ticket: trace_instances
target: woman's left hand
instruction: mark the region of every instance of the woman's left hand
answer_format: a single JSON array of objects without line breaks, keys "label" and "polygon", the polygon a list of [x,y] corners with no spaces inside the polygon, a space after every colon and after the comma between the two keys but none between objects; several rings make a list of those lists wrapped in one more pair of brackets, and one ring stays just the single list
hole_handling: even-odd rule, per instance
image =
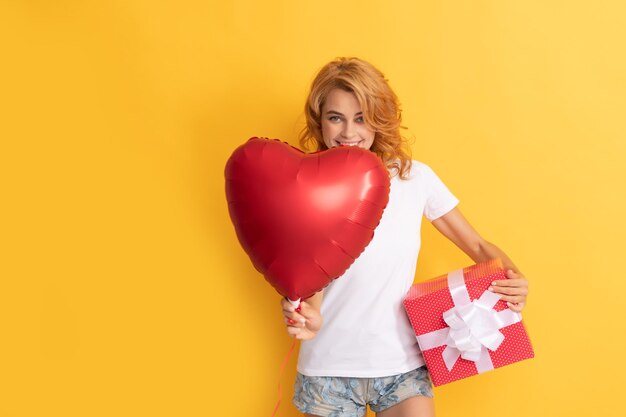
[{"label": "woman's left hand", "polygon": [[521,312],[525,305],[528,293],[528,281],[524,276],[509,269],[505,272],[509,279],[494,281],[489,288],[489,290],[502,295],[501,299],[507,302],[509,309],[516,312]]}]

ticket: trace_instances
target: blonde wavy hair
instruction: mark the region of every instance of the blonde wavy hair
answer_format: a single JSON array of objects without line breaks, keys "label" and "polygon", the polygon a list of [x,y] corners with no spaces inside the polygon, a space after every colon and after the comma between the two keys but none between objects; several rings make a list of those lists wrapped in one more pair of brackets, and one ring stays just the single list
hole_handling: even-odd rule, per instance
[{"label": "blonde wavy hair", "polygon": [[382,72],[377,69],[370,63],[356,57],[339,57],[325,65],[313,80],[305,106],[306,125],[299,134],[299,144],[308,151],[310,143],[314,145],[314,150],[319,151],[328,149],[323,140],[321,128],[321,109],[330,91],[337,88],[354,93],[359,103],[366,123],[375,133],[374,141],[370,150],[378,155],[389,170],[395,170],[394,175],[399,174],[401,179],[407,179],[408,173],[411,166],[411,154],[407,141],[400,133],[400,129],[407,129],[401,123],[401,111],[398,98],[389,85]]}]

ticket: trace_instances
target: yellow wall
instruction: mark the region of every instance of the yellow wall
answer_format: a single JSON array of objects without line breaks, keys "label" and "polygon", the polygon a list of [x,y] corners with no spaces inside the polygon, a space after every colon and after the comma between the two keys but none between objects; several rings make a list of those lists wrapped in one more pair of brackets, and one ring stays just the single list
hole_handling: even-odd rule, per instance
[{"label": "yellow wall", "polygon": [[[626,155],[625,3],[618,1],[302,1],[45,1],[5,0],[0,3],[0,138],[0,176],[3,214],[0,225],[0,416],[169,416],[270,415],[276,400],[278,368],[292,341],[285,335],[276,293],[253,268],[239,246],[226,211],[222,168],[233,149],[252,135],[275,137],[295,143],[306,89],[317,69],[335,56],[356,55],[382,68],[402,101],[408,134],[414,137],[414,157],[431,165],[461,200],[460,208],[482,235],[506,251],[530,280],[532,293],[524,317],[536,351],[535,359],[436,389],[438,416],[621,416],[624,412],[622,390],[625,385],[623,301],[626,285],[623,272]],[[425,222],[417,279],[425,279],[472,263]],[[293,357],[283,378],[285,393],[279,416],[297,416],[290,402],[296,361]]]}]

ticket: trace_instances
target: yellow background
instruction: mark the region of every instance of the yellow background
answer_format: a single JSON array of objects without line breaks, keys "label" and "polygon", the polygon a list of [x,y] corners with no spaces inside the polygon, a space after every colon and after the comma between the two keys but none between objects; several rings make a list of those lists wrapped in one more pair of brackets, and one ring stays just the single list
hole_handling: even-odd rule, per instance
[{"label": "yellow background", "polygon": [[[531,295],[524,316],[537,358],[435,389],[438,416],[623,416],[624,360],[624,264],[626,149],[626,7],[622,1],[301,1],[49,1],[3,0],[0,4],[0,127],[1,235],[0,262],[0,416],[177,416],[270,415],[276,401],[279,366],[292,341],[284,333],[277,294],[254,269],[237,241],[226,210],[223,175],[225,161],[237,145],[254,135],[280,138],[295,144],[307,88],[318,68],[337,56],[360,56],[385,72],[402,103],[415,158],[431,165],[462,202],[459,206],[478,231],[509,254],[531,282]],[[470,264],[470,260],[425,222],[416,279],[421,280]],[[290,402],[295,369],[293,357],[282,379],[285,390],[279,416],[297,416]]]}]

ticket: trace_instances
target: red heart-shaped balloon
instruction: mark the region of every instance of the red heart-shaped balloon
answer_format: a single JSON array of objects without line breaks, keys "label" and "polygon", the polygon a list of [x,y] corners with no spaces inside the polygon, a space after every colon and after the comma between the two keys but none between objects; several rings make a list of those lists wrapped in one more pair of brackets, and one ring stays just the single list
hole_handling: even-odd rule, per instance
[{"label": "red heart-shaped balloon", "polygon": [[255,267],[280,294],[292,300],[307,298],[322,289],[334,279],[343,274],[370,242],[388,201],[390,186],[389,173],[378,156],[368,150],[345,146],[308,154],[279,140],[253,137],[236,149],[228,161],[225,168],[226,192],[230,216],[241,244],[251,259]]}]

